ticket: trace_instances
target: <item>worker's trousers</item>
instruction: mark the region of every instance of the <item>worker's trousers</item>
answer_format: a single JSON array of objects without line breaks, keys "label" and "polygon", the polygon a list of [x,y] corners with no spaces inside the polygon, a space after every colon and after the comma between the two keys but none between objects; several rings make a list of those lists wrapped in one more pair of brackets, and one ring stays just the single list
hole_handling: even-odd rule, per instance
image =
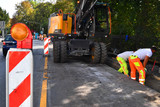
[{"label": "worker's trousers", "polygon": [[122,73],[122,72],[126,75],[128,76],[128,69],[126,61],[122,58],[120,57],[116,57],[116,58],[120,65],[121,66],[118,71]]},{"label": "worker's trousers", "polygon": [[131,70],[131,75],[130,73],[131,79],[136,80],[136,69],[139,73],[139,83],[143,84],[144,86],[145,80],[145,71],[143,66],[139,58],[136,56],[131,55],[129,58],[129,63]]}]

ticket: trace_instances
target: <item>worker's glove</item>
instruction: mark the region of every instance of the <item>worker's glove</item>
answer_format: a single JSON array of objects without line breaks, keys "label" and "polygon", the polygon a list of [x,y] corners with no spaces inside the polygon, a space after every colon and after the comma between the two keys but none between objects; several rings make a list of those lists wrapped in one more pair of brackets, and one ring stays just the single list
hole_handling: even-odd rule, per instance
[{"label": "worker's glove", "polygon": [[147,69],[145,67],[144,69],[147,74]]}]

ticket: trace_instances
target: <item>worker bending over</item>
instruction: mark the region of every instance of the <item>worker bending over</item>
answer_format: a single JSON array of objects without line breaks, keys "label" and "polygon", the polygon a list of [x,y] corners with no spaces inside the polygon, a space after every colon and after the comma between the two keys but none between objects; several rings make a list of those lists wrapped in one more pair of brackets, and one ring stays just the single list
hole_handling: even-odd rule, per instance
[{"label": "worker bending over", "polygon": [[128,73],[129,73],[128,70],[127,63],[126,62],[131,54],[133,54],[134,51],[125,51],[125,52],[118,54],[116,58],[120,65],[121,66],[118,71],[121,73],[124,73],[125,75],[129,76]]},{"label": "worker bending over", "polygon": [[[130,72],[131,79],[136,80],[136,69],[139,73],[139,83],[143,84],[144,86],[145,80],[145,75],[146,77],[145,73],[146,65],[149,59],[150,56],[151,58],[152,54],[158,49],[154,46],[153,46],[150,48],[139,49],[132,54],[129,58],[129,63],[131,70],[131,74]],[[140,60],[144,60],[143,63],[143,65]]]}]

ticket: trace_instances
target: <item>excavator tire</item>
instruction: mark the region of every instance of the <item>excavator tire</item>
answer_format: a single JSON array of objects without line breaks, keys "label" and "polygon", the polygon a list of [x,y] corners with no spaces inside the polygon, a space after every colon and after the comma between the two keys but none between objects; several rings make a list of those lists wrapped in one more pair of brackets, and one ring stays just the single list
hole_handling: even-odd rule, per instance
[{"label": "excavator tire", "polygon": [[52,61],[57,63],[60,62],[60,42],[59,41],[55,41],[53,46],[54,48],[53,53],[54,59],[53,57],[54,60]]},{"label": "excavator tire", "polygon": [[66,62],[67,58],[67,42],[65,41],[61,41],[61,56],[60,60],[62,63]]},{"label": "excavator tire", "polygon": [[93,64],[99,63],[100,61],[101,50],[100,45],[99,43],[95,42],[91,50],[91,59]]},{"label": "excavator tire", "polygon": [[102,63],[102,64],[106,63],[108,55],[107,57],[107,47],[105,43],[100,43],[101,49],[101,56],[100,63]]}]

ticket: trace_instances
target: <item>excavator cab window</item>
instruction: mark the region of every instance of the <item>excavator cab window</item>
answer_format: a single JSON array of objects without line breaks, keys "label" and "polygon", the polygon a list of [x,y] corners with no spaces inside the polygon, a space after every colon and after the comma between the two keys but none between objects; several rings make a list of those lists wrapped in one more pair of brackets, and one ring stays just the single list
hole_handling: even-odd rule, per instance
[{"label": "excavator cab window", "polygon": [[67,21],[68,15],[67,14],[63,14],[63,21]]},{"label": "excavator cab window", "polygon": [[106,32],[107,30],[108,15],[107,11],[108,13],[108,8],[107,10],[106,6],[100,7],[102,6],[96,6],[95,11],[96,16],[95,14],[96,18],[95,16],[96,30],[98,32]]}]

